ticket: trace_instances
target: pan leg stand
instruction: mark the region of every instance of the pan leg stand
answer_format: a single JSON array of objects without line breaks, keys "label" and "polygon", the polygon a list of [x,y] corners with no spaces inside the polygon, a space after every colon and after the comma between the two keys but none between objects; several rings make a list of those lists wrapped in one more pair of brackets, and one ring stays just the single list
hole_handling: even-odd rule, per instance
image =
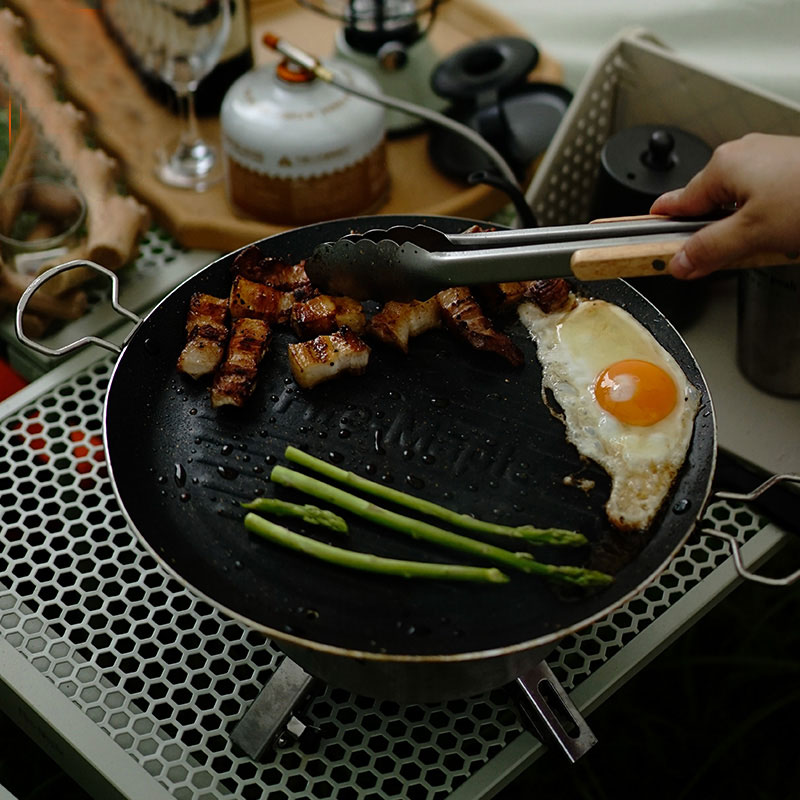
[{"label": "pan leg stand", "polygon": [[519,706],[527,720],[538,732],[541,722],[545,727],[549,738],[554,740],[570,761],[574,763],[598,742],[590,728],[563,688],[546,662],[542,661],[517,678],[513,685],[520,700]]},{"label": "pan leg stand", "polygon": [[269,749],[280,744],[285,739],[299,741],[303,749],[314,749],[319,739],[319,731],[295,716],[295,711],[312,690],[316,680],[286,656],[275,672],[231,732],[231,741],[254,761],[260,760]]}]

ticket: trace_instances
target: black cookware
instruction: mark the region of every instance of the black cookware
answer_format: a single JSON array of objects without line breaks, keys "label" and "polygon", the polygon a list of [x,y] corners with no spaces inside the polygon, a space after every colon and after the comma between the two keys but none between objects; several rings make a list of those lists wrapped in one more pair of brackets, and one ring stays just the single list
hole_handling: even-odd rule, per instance
[{"label": "black cookware", "polygon": [[675,126],[649,124],[630,127],[616,132],[605,142],[600,155],[600,165],[594,199],[593,217],[617,216],[647,214],[654,201],[663,193],[686,185],[709,161],[713,151],[706,143],[691,133]]},{"label": "black cookware", "polygon": [[[712,148],[691,132],[669,125],[645,124],[623,129],[611,135],[602,148],[591,216],[595,218],[647,214],[654,201],[663,193],[684,186],[706,165],[712,154]],[[660,309],[678,329],[682,330],[698,316],[708,298],[709,279],[694,281],[689,286],[673,281],[654,281],[647,278],[634,278],[631,283]]]},{"label": "black cookware", "polygon": [[[653,580],[690,535],[709,493],[716,452],[714,416],[703,375],[680,336],[649,302],[620,279],[575,287],[625,307],[671,352],[700,393],[701,403],[687,460],[652,530],[642,535],[616,533],[602,512],[609,485],[605,472],[581,459],[540,397],[540,372],[533,343],[514,317],[505,326],[527,359],[523,368],[514,370],[492,355],[477,353],[441,330],[414,339],[407,356],[374,345],[367,375],[337,380],[303,392],[295,385],[287,366],[286,345],[294,335],[277,331],[254,395],[245,409],[210,408],[207,385],[176,372],[190,296],[199,290],[224,297],[230,289],[233,253],[220,258],[179,286],[134,328],[122,348],[108,387],[104,417],[106,454],[115,491],[135,533],[169,573],[217,607],[271,637],[304,669],[327,682],[362,693],[408,700],[433,700],[473,694],[508,682],[541,659],[542,652],[565,636],[607,615]],[[595,593],[569,590],[520,574],[501,587],[384,578],[335,568],[268,544],[245,531],[239,503],[265,492],[291,498],[268,481],[268,474],[288,444],[389,484],[485,518],[579,529],[591,539],[591,547],[565,552],[550,547],[536,553],[543,560],[587,564],[616,573],[613,585]],[[297,262],[319,245],[349,231],[423,222],[451,233],[466,229],[471,220],[413,216],[385,216],[325,222],[274,235],[257,243],[265,254]],[[459,561],[458,557],[353,519],[347,546],[391,556]],[[593,481],[594,488],[583,490],[567,484],[570,476]]]},{"label": "black cookware", "polygon": [[[526,79],[539,61],[539,51],[533,43],[523,38],[510,36],[499,36],[480,40],[458,50],[443,60],[432,73],[431,86],[436,93],[451,102],[446,114],[476,131],[502,154],[516,174],[524,175],[531,165],[547,148],[572,98],[572,93],[562,85],[544,82],[531,82]],[[446,128],[436,127],[430,133],[429,149],[432,160],[446,174],[456,179],[467,180],[472,174],[493,168],[486,156],[471,143]]]}]

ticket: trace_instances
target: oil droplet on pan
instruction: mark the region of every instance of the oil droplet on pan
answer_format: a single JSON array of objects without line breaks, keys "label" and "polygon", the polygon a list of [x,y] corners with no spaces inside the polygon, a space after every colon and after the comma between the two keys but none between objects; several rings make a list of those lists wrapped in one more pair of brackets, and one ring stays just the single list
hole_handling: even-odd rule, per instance
[{"label": "oil droplet on pan", "polygon": [[183,465],[177,462],[174,466],[174,479],[177,486],[181,487],[185,485],[186,479],[186,471]]},{"label": "oil droplet on pan", "polygon": [[406,484],[417,490],[423,489],[425,485],[424,481],[420,478],[416,476],[408,474],[410,475],[406,475],[405,480]]}]

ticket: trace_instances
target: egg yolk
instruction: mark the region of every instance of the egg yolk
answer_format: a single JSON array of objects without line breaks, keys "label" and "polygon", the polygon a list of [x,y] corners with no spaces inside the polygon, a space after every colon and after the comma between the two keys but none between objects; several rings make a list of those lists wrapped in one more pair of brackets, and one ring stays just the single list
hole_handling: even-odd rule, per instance
[{"label": "egg yolk", "polygon": [[623,423],[638,426],[648,426],[654,424],[669,415],[677,401],[677,391],[674,379],[664,370],[655,364],[641,360],[630,359],[617,362],[604,369],[598,376],[595,382],[595,396],[599,405]]}]

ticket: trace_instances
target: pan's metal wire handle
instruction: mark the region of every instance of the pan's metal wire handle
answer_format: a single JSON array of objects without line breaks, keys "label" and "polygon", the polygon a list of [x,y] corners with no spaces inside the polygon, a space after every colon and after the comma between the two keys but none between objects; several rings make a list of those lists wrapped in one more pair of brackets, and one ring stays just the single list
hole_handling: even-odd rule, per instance
[{"label": "pan's metal wire handle", "polygon": [[[782,578],[775,578],[759,575],[747,569],[744,565],[739,545],[734,536],[721,530],[710,528],[704,528],[700,532],[714,536],[727,542],[731,550],[735,568],[740,576],[748,580],[766,585],[784,587],[792,584],[800,580],[800,569]],[[714,493],[714,498],[747,502],[755,500],[776,484],[783,482],[788,482],[800,484],[800,475],[794,474],[780,474],[772,476],[749,493],[742,493],[719,491]]]},{"label": "pan's metal wire handle", "polygon": [[83,259],[78,259],[55,266],[35,278],[22,294],[16,308],[15,330],[18,340],[38,353],[48,356],[62,356],[80,349],[90,344],[95,344],[119,355],[123,349],[118,345],[93,335],[84,336],[69,344],[58,348],[52,348],[35,341],[26,335],[23,328],[23,319],[28,303],[35,292],[45,283],[60,273],[80,267],[90,268],[108,277],[111,282],[111,304],[115,311],[138,325],[142,321],[139,316],[119,304],[119,277],[112,271],[95,262]]}]

